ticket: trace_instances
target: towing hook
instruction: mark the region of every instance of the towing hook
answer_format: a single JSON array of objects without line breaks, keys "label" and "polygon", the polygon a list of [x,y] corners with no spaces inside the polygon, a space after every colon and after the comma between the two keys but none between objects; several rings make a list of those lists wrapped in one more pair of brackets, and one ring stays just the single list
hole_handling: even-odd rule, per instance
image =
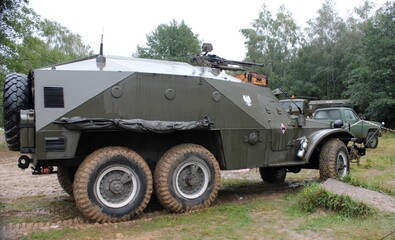
[{"label": "towing hook", "polygon": [[28,156],[25,155],[21,156],[18,160],[18,167],[23,170],[29,167],[29,165],[32,161]]}]

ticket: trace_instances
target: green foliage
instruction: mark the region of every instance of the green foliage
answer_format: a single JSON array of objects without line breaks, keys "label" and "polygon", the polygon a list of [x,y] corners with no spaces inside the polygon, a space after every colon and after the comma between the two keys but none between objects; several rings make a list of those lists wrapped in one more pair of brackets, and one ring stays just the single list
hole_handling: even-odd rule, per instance
[{"label": "green foliage", "polygon": [[342,195],[337,195],[329,192],[324,189],[317,183],[304,188],[298,196],[298,204],[302,210],[310,213],[315,212],[318,207],[322,207],[338,213],[350,218],[355,217],[360,217],[373,215],[376,212],[372,208],[363,203],[357,202],[348,196]]},{"label": "green foliage", "polygon": [[346,19],[339,16],[333,0],[326,0],[318,11],[317,16],[307,22],[307,26],[302,33],[293,20],[291,15],[284,7],[280,8],[277,14],[272,14],[265,4],[253,22],[251,28],[240,29],[246,39],[245,44],[247,51],[246,60],[266,63],[266,73],[269,77],[269,82],[274,88],[281,87],[288,95],[316,97],[318,99],[338,99],[349,98],[354,105],[371,120],[383,121],[391,128],[395,127],[395,100],[395,72],[394,68],[395,56],[395,22],[392,18],[395,14],[395,2],[389,1],[375,13],[372,12],[373,4],[367,1],[355,8],[353,13]]},{"label": "green foliage", "polygon": [[[90,47],[84,44],[80,36],[72,32],[58,23],[47,19],[43,19],[32,10],[34,9],[28,8],[28,0],[5,0],[0,3],[0,100],[0,118],[3,119],[3,88],[5,75],[11,72],[28,73],[30,69],[46,66],[91,55]],[[4,121],[0,121],[1,127]]]},{"label": "green foliage", "polygon": [[137,46],[137,52],[135,55],[136,57],[180,61],[189,62],[192,55],[198,55],[200,52],[200,43],[198,39],[198,35],[193,33],[190,27],[188,27],[182,20],[179,24],[174,18],[173,21],[168,24],[162,24],[157,27],[152,33],[147,35],[147,47]]},{"label": "green foliage", "polygon": [[395,113],[393,110],[395,107],[395,64],[395,22],[393,18],[395,14],[395,2],[388,2],[385,6],[377,11],[376,15],[368,20],[365,25],[364,31],[364,35],[360,44],[356,57],[357,59],[355,68],[349,73],[349,77],[346,82],[349,89],[345,92],[345,96],[349,97],[352,102],[366,109],[366,113],[370,119],[377,119],[381,121],[385,121],[389,127],[395,128]]},{"label": "green foliage", "polygon": [[301,38],[301,34],[290,12],[286,10],[284,6],[280,7],[277,14],[274,17],[264,3],[261,10],[259,13],[258,18],[253,21],[252,28],[240,30],[246,39],[245,43],[247,50],[246,60],[253,62],[264,63],[267,68],[267,74],[276,85],[284,85],[289,80],[288,76],[291,62],[296,53],[297,47],[300,43]]},{"label": "green foliage", "polygon": [[309,20],[306,30],[307,37],[303,49],[304,58],[299,59],[295,59],[295,64],[303,69],[307,74],[300,75],[308,78],[302,79],[298,77],[299,68],[294,69],[297,80],[298,79],[310,82],[315,86],[315,91],[312,96],[322,98],[337,99],[341,97],[341,89],[343,89],[342,76],[347,64],[343,63],[347,52],[343,51],[353,42],[341,41],[345,38],[347,31],[345,23],[335,10],[334,3],[328,0],[323,3],[322,8],[318,10],[318,16],[314,19]]}]

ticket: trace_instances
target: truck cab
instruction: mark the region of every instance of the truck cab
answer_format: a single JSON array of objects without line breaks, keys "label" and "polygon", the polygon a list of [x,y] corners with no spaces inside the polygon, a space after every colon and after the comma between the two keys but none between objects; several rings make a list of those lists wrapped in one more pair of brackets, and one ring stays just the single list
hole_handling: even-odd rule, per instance
[{"label": "truck cab", "polygon": [[326,122],[333,123],[337,120],[341,120],[344,124],[344,128],[349,129],[359,141],[365,143],[366,148],[376,148],[378,145],[378,137],[382,135],[381,128],[382,124],[378,122],[366,121],[360,118],[352,108],[340,107],[331,107],[329,108],[322,108],[315,111],[313,115],[313,119],[322,122]]}]

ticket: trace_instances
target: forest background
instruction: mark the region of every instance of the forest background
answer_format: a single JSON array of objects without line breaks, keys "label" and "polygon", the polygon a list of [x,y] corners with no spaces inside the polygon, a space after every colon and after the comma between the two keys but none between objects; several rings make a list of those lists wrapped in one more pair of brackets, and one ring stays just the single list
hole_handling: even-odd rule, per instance
[{"label": "forest background", "polygon": [[[395,1],[389,1],[375,10],[373,3],[368,1],[354,8],[353,12],[346,17],[341,17],[334,7],[334,1],[326,0],[318,11],[317,16],[306,23],[303,29],[297,25],[290,12],[282,5],[275,14],[264,4],[250,26],[239,30],[245,38],[246,55],[244,60],[265,64],[264,73],[269,77],[269,85],[272,89],[280,88],[290,96],[305,96],[321,99],[348,99],[362,110],[369,120],[384,121],[387,127],[395,128]],[[83,40],[79,34],[74,33],[59,23],[41,17],[30,7],[28,0],[2,0],[0,4],[0,116],[2,120],[2,108],[4,80],[8,73],[15,72],[27,74],[30,70],[96,54],[89,45],[84,44]],[[198,33],[194,33],[184,20],[174,20],[161,24],[154,30],[146,35],[146,44],[138,45],[129,54],[138,57],[172,60],[189,62],[191,56],[199,54],[201,42]]]}]

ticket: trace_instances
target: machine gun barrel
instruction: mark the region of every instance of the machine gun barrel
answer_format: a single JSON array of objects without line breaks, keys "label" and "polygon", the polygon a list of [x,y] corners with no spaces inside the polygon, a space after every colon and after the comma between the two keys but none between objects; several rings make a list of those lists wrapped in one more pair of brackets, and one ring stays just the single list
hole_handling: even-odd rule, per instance
[{"label": "machine gun barrel", "polygon": [[252,66],[264,67],[264,64],[259,64],[251,62],[236,61],[232,60],[225,60],[229,63],[227,64],[236,65]]},{"label": "machine gun barrel", "polygon": [[242,68],[242,66],[249,67],[254,67],[252,66],[260,67],[264,67],[264,64],[259,64],[251,62],[236,61],[232,60],[228,60],[212,54],[208,54],[208,52],[212,52],[213,48],[212,44],[208,43],[203,43],[202,48],[203,53],[201,55],[197,56],[193,56],[193,60],[200,66],[206,67],[217,68],[221,70],[241,71],[245,71],[246,70]]},{"label": "machine gun barrel", "polygon": [[250,62],[236,61],[232,60],[228,60],[220,57],[216,55],[207,54],[209,55],[194,56],[193,59],[201,66],[216,68],[223,70],[240,71],[246,70],[245,69],[237,67],[233,67],[232,65],[245,66],[250,67],[255,66],[260,67],[264,67],[264,64],[259,64]]}]

